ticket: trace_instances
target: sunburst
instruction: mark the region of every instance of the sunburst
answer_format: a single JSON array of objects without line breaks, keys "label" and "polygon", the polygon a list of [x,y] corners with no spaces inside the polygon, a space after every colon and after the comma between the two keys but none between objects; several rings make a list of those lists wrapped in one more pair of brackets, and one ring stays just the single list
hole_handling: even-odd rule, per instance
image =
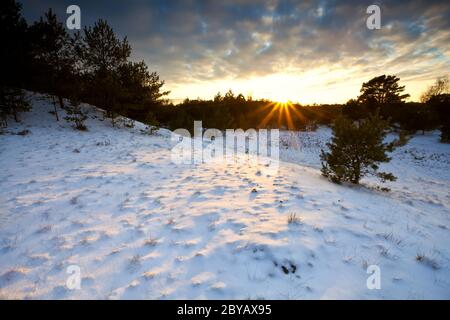
[{"label": "sunburst", "polygon": [[296,128],[295,124],[294,124],[291,112],[298,118],[302,120],[303,116],[291,102],[287,101],[288,102],[277,102],[268,104],[265,108],[271,108],[271,109],[261,122],[258,127],[265,127],[274,117],[278,116],[277,122],[279,127],[285,124],[289,130],[295,130]]}]

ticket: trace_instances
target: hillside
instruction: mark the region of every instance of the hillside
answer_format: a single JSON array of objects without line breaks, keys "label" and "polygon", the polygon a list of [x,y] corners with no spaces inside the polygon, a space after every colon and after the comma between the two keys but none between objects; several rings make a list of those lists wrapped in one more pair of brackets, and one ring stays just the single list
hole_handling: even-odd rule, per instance
[{"label": "hillside", "polygon": [[[348,299],[450,299],[450,163],[450,145],[439,144],[436,132],[414,137],[408,145],[395,151],[392,162],[385,166],[400,178],[388,186],[392,192],[380,192],[366,186],[354,187],[334,185],[320,176],[318,153],[331,133],[324,127],[313,133],[284,133],[279,171],[273,175],[264,173],[251,163],[223,164],[177,165],[171,162],[170,132],[162,129],[155,135],[148,135],[143,124],[138,123],[132,128],[121,126],[113,128],[108,120],[102,121],[101,111],[89,105],[88,132],[74,131],[66,121],[57,122],[49,112],[54,108],[38,95],[32,95],[33,111],[21,115],[22,124],[12,123],[0,138],[0,298],[173,299]],[[82,277],[81,290],[68,290],[66,268],[71,265],[79,265]],[[381,290],[369,290],[366,285],[369,265],[379,265],[381,272]],[[288,224],[288,218],[294,214],[297,219]],[[367,179],[366,185],[373,186],[373,182]]]}]

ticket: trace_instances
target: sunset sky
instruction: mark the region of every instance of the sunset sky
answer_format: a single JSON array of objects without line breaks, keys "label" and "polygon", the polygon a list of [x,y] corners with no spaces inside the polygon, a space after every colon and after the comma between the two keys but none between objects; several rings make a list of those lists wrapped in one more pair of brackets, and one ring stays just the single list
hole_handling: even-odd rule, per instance
[{"label": "sunset sky", "polygon": [[[381,74],[397,74],[413,100],[417,100],[423,90],[439,76],[445,75],[450,69],[450,1],[293,1],[260,0],[212,1],[61,1],[53,0],[41,1],[23,0],[23,13],[29,22],[36,20],[50,7],[54,8],[60,19],[65,22],[67,5],[79,4],[82,14],[82,25],[91,25],[99,18],[106,19],[120,36],[127,36],[133,49],[133,59],[146,61],[152,71],[157,71],[166,82],[166,88],[171,91],[170,98],[176,101],[186,98],[211,98],[219,91],[224,92],[228,89],[258,98],[266,98],[278,101],[289,100],[302,103],[342,103],[358,95],[362,82]],[[381,8],[381,30],[370,30],[366,28],[367,6],[377,3]]]}]

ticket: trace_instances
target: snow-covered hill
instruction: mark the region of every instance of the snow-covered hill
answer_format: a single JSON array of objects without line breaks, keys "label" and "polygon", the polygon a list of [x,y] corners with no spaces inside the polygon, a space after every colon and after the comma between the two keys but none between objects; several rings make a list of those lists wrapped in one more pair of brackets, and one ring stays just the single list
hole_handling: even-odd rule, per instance
[{"label": "snow-covered hill", "polygon": [[[318,153],[330,134],[326,128],[314,133],[295,133],[282,148],[280,170],[274,175],[264,173],[252,163],[242,164],[211,163],[196,165],[177,165],[171,162],[170,133],[161,129],[158,135],[145,134],[145,126],[137,123],[134,128],[112,128],[108,120],[103,121],[99,110],[86,106],[90,111],[87,132],[74,131],[65,121],[56,122],[50,112],[53,106],[33,95],[33,111],[22,115],[22,124],[12,124],[0,138],[0,298],[175,299],[179,298],[326,299],[393,299],[450,298],[450,146],[438,143],[436,134],[414,137],[409,144],[393,153],[394,160],[385,167],[398,176],[399,180],[388,185],[393,191],[385,194],[366,187],[337,186],[320,177]],[[82,278],[80,290],[71,290],[65,285],[69,276],[67,268],[73,265],[79,266]],[[378,266],[381,272],[381,289],[368,290],[366,283],[370,264]],[[16,135],[24,130],[30,134]]]}]

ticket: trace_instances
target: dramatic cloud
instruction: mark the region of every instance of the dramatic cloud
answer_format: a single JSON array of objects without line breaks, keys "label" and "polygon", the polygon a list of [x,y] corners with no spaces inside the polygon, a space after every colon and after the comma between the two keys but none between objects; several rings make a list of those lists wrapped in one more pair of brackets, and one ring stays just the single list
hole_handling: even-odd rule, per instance
[{"label": "dramatic cloud", "polygon": [[[258,98],[287,99],[308,103],[317,102],[343,102],[357,95],[362,82],[382,73],[397,74],[415,101],[421,91],[437,77],[450,70],[450,3],[446,1],[338,1],[284,1],[280,0],[192,1],[49,1],[24,1],[24,13],[29,21],[38,19],[48,7],[53,7],[62,20],[66,18],[65,10],[68,5],[77,3],[81,8],[83,24],[91,25],[99,18],[107,19],[119,35],[128,37],[134,50],[133,59],[144,60],[166,80],[167,89],[172,90],[171,98],[177,99],[201,97],[210,98],[218,91],[224,91],[229,88]],[[372,3],[381,7],[382,30],[370,30],[366,28],[367,8]]]}]

